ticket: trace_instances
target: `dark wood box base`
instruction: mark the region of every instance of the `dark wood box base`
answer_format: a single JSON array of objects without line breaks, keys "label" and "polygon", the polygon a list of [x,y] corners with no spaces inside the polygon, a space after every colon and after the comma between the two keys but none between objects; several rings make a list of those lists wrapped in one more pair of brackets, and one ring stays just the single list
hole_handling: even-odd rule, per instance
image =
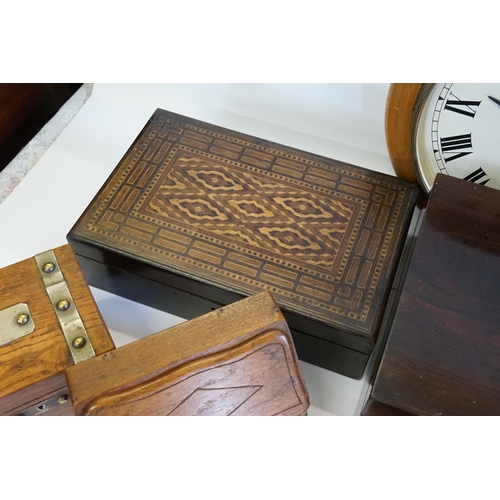
[{"label": "dark wood box base", "polygon": [[[192,319],[224,306],[236,302],[244,297],[232,293],[220,291],[219,301],[209,300],[201,296],[181,290],[147,278],[121,270],[116,267],[77,255],[78,260],[89,285],[186,319]],[[361,379],[369,357],[369,353],[362,353],[300,331],[292,326],[295,322],[293,315],[283,312],[290,329],[298,356],[301,360],[355,379]]]}]

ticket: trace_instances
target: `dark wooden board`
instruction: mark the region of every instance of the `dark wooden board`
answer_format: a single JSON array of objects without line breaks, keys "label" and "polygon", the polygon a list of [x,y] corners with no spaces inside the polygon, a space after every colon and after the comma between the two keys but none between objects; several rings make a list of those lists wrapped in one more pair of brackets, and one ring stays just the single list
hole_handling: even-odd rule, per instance
[{"label": "dark wooden board", "polygon": [[0,172],[59,110],[64,103],[75,93],[82,84],[54,83],[1,83],[0,88]]},{"label": "dark wooden board", "polygon": [[[384,405],[391,406],[400,411],[415,415],[499,415],[500,409],[500,191],[440,174],[436,179],[410,264],[398,308],[365,414],[382,414],[377,409]],[[383,413],[392,413],[386,408]]]}]

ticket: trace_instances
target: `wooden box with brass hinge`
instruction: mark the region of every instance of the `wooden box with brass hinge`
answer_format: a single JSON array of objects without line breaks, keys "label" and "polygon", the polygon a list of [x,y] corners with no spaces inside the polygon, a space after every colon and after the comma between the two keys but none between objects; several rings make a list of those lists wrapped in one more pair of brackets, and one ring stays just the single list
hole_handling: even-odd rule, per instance
[{"label": "wooden box with brass hinge", "polygon": [[68,235],[87,279],[91,285],[188,319],[264,290],[272,292],[288,323],[300,359],[354,378],[360,378],[375,344],[416,201],[417,188],[395,177],[302,151],[158,109]]},{"label": "wooden box with brass hinge", "polygon": [[73,413],[64,372],[68,367],[114,349],[114,345],[79,266],[73,251],[68,244],[4,268],[0,270],[0,415],[72,415]]},{"label": "wooden box with brass hinge", "polygon": [[264,292],[120,348],[116,350],[73,252],[68,244],[0,270],[1,295],[0,300],[0,415],[146,415],[303,415],[309,406],[308,396],[289,329],[281,312],[269,292]]}]

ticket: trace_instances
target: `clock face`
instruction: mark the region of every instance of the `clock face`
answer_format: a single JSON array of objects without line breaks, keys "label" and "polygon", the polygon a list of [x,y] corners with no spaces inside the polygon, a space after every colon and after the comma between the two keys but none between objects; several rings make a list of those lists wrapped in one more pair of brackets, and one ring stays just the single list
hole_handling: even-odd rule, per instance
[{"label": "clock face", "polygon": [[430,191],[437,173],[442,173],[492,187],[500,190],[500,84],[479,84],[448,83],[427,85],[423,87],[421,114],[417,114],[413,129],[415,167],[425,190]]}]

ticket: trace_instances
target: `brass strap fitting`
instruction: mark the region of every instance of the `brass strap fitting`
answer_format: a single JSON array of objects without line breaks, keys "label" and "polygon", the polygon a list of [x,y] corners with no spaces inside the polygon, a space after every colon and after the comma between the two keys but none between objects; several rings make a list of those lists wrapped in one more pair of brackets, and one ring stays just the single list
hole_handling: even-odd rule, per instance
[{"label": "brass strap fitting", "polygon": [[80,315],[76,307],[53,250],[49,250],[35,256],[39,271],[41,275],[47,292],[57,317],[75,364],[86,360],[95,356],[95,352]]}]

